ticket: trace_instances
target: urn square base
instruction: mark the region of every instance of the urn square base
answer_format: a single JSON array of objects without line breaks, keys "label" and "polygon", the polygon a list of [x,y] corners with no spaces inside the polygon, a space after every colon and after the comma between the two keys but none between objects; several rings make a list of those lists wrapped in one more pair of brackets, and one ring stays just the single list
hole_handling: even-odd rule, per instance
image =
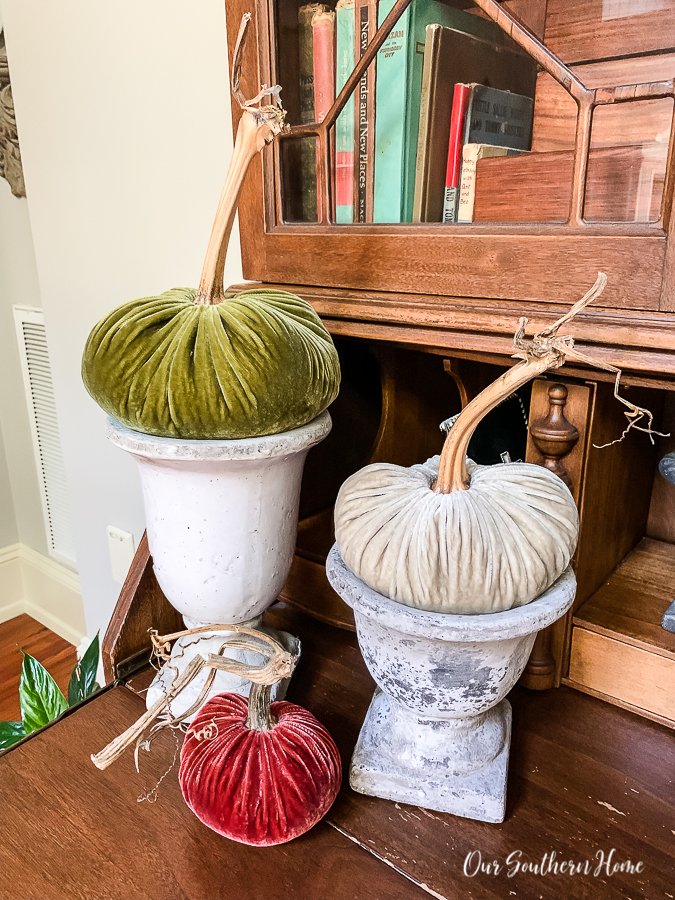
[{"label": "urn square base", "polygon": [[375,693],[360,733],[350,766],[350,786],[361,793],[486,822],[499,823],[504,821],[512,715],[510,702],[504,700],[483,714],[465,719],[441,720],[419,719],[393,701],[379,688]]}]

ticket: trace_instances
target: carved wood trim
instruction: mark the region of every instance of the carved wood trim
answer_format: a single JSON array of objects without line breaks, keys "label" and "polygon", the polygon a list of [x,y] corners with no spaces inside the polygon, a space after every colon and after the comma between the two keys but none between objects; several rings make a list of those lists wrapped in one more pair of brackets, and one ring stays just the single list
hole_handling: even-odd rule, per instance
[{"label": "carved wood trim", "polygon": [[[570,489],[577,504],[580,508],[586,430],[589,405],[589,387],[538,379],[533,383],[526,461],[546,467],[564,481]],[[537,634],[528,663],[519,684],[534,690],[546,690],[559,684],[562,671],[562,654],[565,643],[569,616]],[[566,413],[578,423],[579,427],[568,420]]]},{"label": "carved wood trim", "polygon": [[557,383],[548,386],[548,410],[546,416],[539,418],[530,424],[530,431],[535,446],[544,459],[541,465],[559,477],[571,491],[572,485],[569,474],[562,460],[571,452],[579,438],[579,431],[565,418],[565,407],[569,392],[565,385]]},{"label": "carved wood trim", "polygon": [[[264,285],[260,282],[235,284],[229,288],[235,292],[264,286],[287,290],[300,296],[311,304],[333,334],[414,345],[455,355],[455,351],[480,353],[486,361],[492,360],[499,364],[512,353],[513,336],[518,319],[524,315],[529,321],[528,330],[535,333],[552,324],[569,308],[560,302],[550,303],[515,299],[506,304],[501,300],[482,297],[473,299],[450,296],[437,297],[420,293],[399,293],[358,289],[342,289],[306,286],[278,281]],[[675,332],[671,315],[652,311],[589,309],[580,312],[575,327],[575,345],[581,352],[652,380],[661,376],[675,379]],[[567,284],[564,296],[572,296],[572,286]]]}]

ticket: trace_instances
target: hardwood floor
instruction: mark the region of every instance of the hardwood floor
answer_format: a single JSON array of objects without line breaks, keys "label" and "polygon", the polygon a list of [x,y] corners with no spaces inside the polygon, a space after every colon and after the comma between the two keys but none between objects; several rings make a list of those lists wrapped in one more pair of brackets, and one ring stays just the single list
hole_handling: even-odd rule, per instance
[{"label": "hardwood floor", "polygon": [[26,614],[22,614],[0,625],[0,721],[17,721],[21,719],[18,691],[23,656],[19,648],[36,658],[49,672],[54,678],[61,690],[66,693],[72,670],[77,661],[76,648],[71,644]]}]

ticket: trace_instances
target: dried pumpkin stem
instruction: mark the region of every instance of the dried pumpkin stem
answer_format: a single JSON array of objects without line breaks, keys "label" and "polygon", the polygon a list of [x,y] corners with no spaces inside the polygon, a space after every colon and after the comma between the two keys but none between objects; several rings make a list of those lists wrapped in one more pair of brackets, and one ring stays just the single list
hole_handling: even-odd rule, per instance
[{"label": "dried pumpkin stem", "polygon": [[246,725],[249,729],[261,732],[266,732],[272,730],[276,724],[277,720],[272,716],[271,709],[271,684],[252,684],[248,702],[248,713]]},{"label": "dried pumpkin stem", "polygon": [[470,481],[466,465],[466,456],[469,443],[477,426],[484,416],[520,387],[547,370],[559,364],[560,354],[555,350],[541,358],[531,358],[514,366],[501,376],[467,405],[453,425],[444,444],[440,462],[438,476],[434,489],[438,494],[468,489]]},{"label": "dried pumpkin stem", "polygon": [[[267,701],[268,717],[264,718],[264,710],[255,714],[262,725],[258,730],[269,730],[275,723],[269,711],[269,699],[272,685],[283,678],[290,677],[297,663],[298,656],[287,652],[281,644],[269,635],[244,626],[232,625],[211,625],[163,636],[152,633],[153,646],[161,657],[172,641],[185,636],[216,631],[228,631],[242,634],[243,638],[227,641],[226,648],[240,649],[259,654],[267,659],[263,666],[252,666],[214,654],[208,654],[208,660],[197,654],[174,681],[163,697],[159,700],[127,730],[112,741],[99,753],[91,755],[91,759],[99,769],[105,769],[120,756],[135,741],[142,741],[145,733],[155,720],[168,712],[166,726],[174,726],[193,711],[193,706],[181,716],[174,719],[170,712],[170,705],[200,672],[204,668],[225,671],[252,681],[251,695],[257,698],[260,692],[259,688],[267,689]],[[264,701],[254,700],[259,707]],[[249,718],[252,709],[249,704]]]},{"label": "dried pumpkin stem", "polygon": [[[235,48],[232,70],[231,87],[233,93],[243,110],[236,137],[233,154],[210,237],[199,286],[194,303],[198,305],[215,305],[225,300],[223,281],[226,257],[230,237],[245,176],[251,161],[274,136],[282,131],[286,113],[281,107],[279,95],[281,89],[278,85],[268,88],[265,84],[257,96],[247,102],[239,90],[239,80],[241,72],[241,57],[251,16],[248,12],[243,16]],[[258,107],[252,105],[271,95],[276,103],[270,105]]]},{"label": "dried pumpkin stem", "polygon": [[245,109],[238,128],[234,150],[224,189],[221,197],[207,250],[198,291],[194,303],[201,305],[216,305],[224,300],[223,279],[227,250],[245,175],[252,160],[267,142],[278,132],[273,129],[276,118],[276,113],[257,115],[261,111]]},{"label": "dried pumpkin stem", "polygon": [[548,370],[563,365],[567,354],[573,351],[574,341],[571,335],[558,336],[559,329],[603,292],[607,279],[603,273],[599,273],[595,285],[569,311],[551,326],[535,335],[531,342],[525,341],[524,336],[527,319],[522,318],[514,338],[514,356],[522,360],[499,377],[464,408],[454,423],[447,436],[440,459],[438,477],[432,489],[439,494],[468,489],[470,481],[466,465],[466,456],[470,440],[477,426],[487,413],[527,382]]}]

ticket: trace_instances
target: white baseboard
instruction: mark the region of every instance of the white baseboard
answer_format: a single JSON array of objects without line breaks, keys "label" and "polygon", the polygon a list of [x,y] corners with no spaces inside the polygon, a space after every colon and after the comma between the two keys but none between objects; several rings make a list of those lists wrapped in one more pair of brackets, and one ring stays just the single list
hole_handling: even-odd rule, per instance
[{"label": "white baseboard", "polygon": [[25,602],[22,600],[15,601],[6,606],[4,603],[0,606],[0,623],[4,622],[21,614],[25,613]]},{"label": "white baseboard", "polygon": [[86,630],[79,578],[76,573],[60,563],[35,551],[24,544],[19,543],[0,549],[0,623],[23,613],[27,614],[74,645],[79,646],[86,634]]}]

